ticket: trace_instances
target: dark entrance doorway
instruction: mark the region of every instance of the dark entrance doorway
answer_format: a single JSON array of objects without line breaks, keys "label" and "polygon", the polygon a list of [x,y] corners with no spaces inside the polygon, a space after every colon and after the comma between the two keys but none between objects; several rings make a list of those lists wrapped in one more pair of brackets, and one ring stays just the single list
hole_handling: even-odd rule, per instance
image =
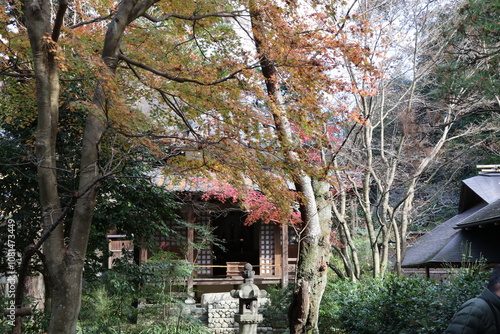
[{"label": "dark entrance doorway", "polygon": [[[258,227],[253,225],[249,226],[244,225],[245,215],[243,211],[230,211],[219,216],[213,220],[213,226],[216,227],[215,232],[223,247],[214,246],[214,255],[213,264],[217,266],[226,266],[226,262],[249,262],[255,266],[259,263],[258,240]],[[214,267],[214,276],[226,276],[226,267]],[[258,267],[253,267],[258,275]]]}]

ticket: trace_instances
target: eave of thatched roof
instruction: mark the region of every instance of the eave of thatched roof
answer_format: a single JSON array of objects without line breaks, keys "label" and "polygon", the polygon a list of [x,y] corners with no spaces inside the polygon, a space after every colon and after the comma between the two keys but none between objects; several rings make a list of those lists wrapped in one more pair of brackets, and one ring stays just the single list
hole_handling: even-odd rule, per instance
[{"label": "eave of thatched roof", "polygon": [[483,226],[491,224],[500,224],[500,200],[499,200],[487,205],[476,212],[470,215],[462,221],[458,223],[455,228],[457,229],[468,228],[478,226]]},{"label": "eave of thatched roof", "polygon": [[430,266],[439,266],[444,262],[460,262],[462,258],[463,250],[461,245],[464,244],[464,238],[460,230],[454,229],[456,225],[485,206],[480,204],[474,208],[455,216],[428,232],[414,243],[408,246],[405,258],[402,264],[403,267]]}]

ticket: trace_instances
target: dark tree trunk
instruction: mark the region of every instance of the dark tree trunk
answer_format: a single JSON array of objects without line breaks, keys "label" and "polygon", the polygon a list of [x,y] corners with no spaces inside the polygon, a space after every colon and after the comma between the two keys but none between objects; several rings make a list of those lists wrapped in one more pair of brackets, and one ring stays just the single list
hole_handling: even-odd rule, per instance
[{"label": "dark tree trunk", "polygon": [[[104,132],[108,108],[112,108],[112,100],[106,94],[107,88],[113,80],[119,58],[119,48],[126,26],[141,15],[157,1],[147,0],[140,2],[129,0],[122,1],[116,15],[109,25],[103,48],[102,57],[106,65],[102,78],[95,91],[93,102],[95,109],[93,113],[89,113],[83,135],[80,166],[79,191],[70,205],[75,205],[69,237],[66,243],[63,231],[65,225],[62,221],[56,224],[53,223],[64,216],[58,192],[56,161],[56,139],[58,127],[59,87],[58,65],[56,56],[59,51],[57,43],[67,4],[64,0],[59,0],[59,8],[52,27],[51,8],[51,0],[25,0],[25,8],[27,28],[33,55],[34,69],[37,86],[36,95],[38,118],[36,145],[38,168],[37,172],[42,213],[42,224],[44,232],[48,237],[42,241],[48,278],[48,288],[51,296],[49,334],[75,334],[81,300],[82,275],[85,256],[98,190],[98,181],[102,179],[98,165],[99,151],[98,145]],[[16,333],[21,333],[20,316],[15,330]],[[36,249],[30,249],[26,261],[28,265],[32,254]],[[19,291],[23,291],[24,279],[20,284]],[[22,292],[18,297],[22,301]]]}]

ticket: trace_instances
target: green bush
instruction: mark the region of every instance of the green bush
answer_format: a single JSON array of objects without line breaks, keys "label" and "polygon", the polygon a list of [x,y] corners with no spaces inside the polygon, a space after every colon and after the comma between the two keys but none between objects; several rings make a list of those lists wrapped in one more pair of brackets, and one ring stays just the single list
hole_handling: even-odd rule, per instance
[{"label": "green bush", "polygon": [[320,333],[364,334],[383,333],[391,334],[443,333],[457,308],[466,300],[479,294],[485,285],[486,278],[488,274],[474,270],[464,270],[452,274],[448,280],[439,281],[416,278],[398,277],[391,275],[383,279],[368,279],[354,283],[344,280],[330,281],[325,292],[320,312]]},{"label": "green bush", "polygon": [[268,294],[268,302],[264,305],[265,307],[263,314],[265,321],[273,327],[276,331],[282,329],[285,331],[288,327],[288,311],[292,298],[293,289],[293,285],[290,285],[286,288],[282,288],[278,286],[272,286],[265,289]]},{"label": "green bush", "polygon": [[172,253],[160,253],[141,266],[128,261],[126,257],[121,261],[100,280],[86,288],[82,300],[82,308],[80,313],[79,334],[91,334],[95,333],[112,334],[118,333],[129,334],[196,334],[207,333],[207,330],[198,319],[192,318],[185,310],[184,300],[188,297],[185,290],[185,280],[192,272],[191,264],[176,258]]}]

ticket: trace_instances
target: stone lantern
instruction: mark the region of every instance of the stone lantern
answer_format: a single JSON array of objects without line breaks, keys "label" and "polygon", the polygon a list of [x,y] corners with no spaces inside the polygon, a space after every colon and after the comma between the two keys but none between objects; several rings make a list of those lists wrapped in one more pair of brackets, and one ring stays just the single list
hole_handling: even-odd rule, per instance
[{"label": "stone lantern", "polygon": [[231,290],[231,297],[239,299],[239,310],[237,314],[235,314],[235,321],[239,323],[239,334],[256,334],[258,325],[263,319],[263,315],[258,313],[258,298],[262,298],[267,296],[267,292],[264,290],[260,290],[253,282],[255,273],[252,269],[252,265],[248,263],[245,266],[244,275],[245,279],[243,284],[239,286],[237,290]]}]

